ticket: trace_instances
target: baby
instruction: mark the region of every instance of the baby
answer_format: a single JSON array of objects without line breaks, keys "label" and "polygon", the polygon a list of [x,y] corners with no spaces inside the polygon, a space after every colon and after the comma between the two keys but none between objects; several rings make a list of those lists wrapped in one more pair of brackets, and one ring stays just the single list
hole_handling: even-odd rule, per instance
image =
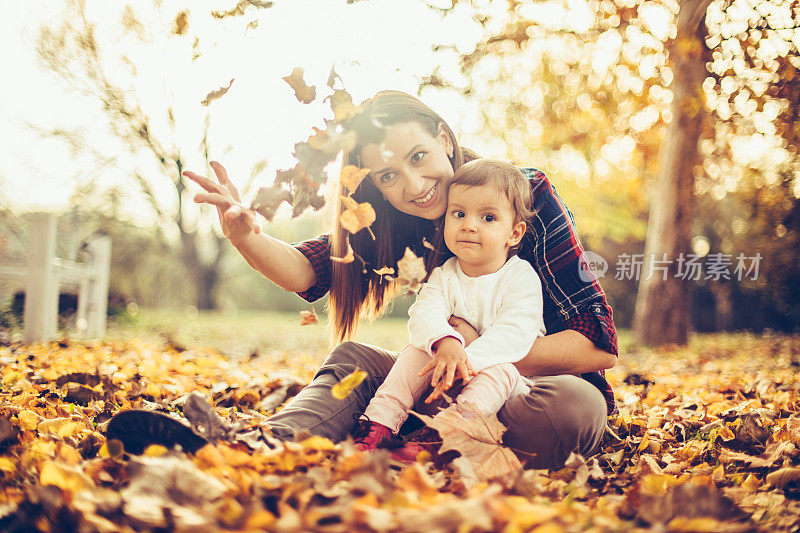
[{"label": "baby", "polygon": [[[434,389],[426,403],[438,398],[443,390],[449,389],[458,374],[466,384],[455,400],[458,404],[471,403],[481,415],[489,416],[497,412],[509,398],[530,392],[513,364],[528,355],[535,338],[545,335],[541,282],[531,265],[514,254],[526,232],[526,222],[530,217],[531,194],[529,182],[521,172],[511,164],[489,159],[479,159],[463,165],[455,174],[450,186],[443,230],[444,243],[455,256],[433,270],[409,312],[410,343],[402,352],[368,406],[354,433],[355,443],[360,450],[373,450],[384,440],[397,433],[414,405],[430,384]],[[448,323],[451,315],[464,318],[481,335],[466,347],[464,337]],[[416,448],[398,456],[412,461],[416,455]]]}]

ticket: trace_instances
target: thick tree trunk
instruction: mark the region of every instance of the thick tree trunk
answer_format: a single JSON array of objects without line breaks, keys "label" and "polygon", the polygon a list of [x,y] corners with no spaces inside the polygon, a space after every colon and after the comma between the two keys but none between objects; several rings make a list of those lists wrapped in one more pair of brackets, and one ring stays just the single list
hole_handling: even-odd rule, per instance
[{"label": "thick tree trunk", "polygon": [[[651,197],[650,214],[645,245],[645,252],[633,321],[634,334],[637,341],[652,345],[671,343],[685,344],[688,339],[690,308],[690,282],[680,277],[678,258],[682,252],[685,256],[690,253],[690,227],[693,215],[694,195],[694,168],[698,159],[698,144],[704,113],[702,83],[707,75],[706,62],[710,56],[705,41],[707,31],[703,16],[710,0],[680,1],[676,38],[671,47],[669,55],[673,78],[670,88],[673,94],[672,120],[660,152],[660,167],[655,188]],[[652,270],[653,258],[658,262],[658,268]],[[666,276],[661,270],[666,266]]]}]

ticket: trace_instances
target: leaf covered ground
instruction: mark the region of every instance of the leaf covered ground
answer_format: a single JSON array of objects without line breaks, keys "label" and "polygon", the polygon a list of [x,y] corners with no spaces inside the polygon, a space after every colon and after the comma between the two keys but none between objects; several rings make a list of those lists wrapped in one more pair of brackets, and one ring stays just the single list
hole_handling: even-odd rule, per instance
[{"label": "leaf covered ground", "polygon": [[[797,531],[800,518],[800,416],[798,412],[800,337],[738,334],[696,337],[688,348],[629,351],[608,374],[617,394],[620,413],[612,418],[602,451],[593,458],[571,457],[566,467],[557,471],[525,470],[488,481],[467,480],[453,464],[418,463],[402,469],[392,466],[387,452],[367,455],[309,434],[292,443],[280,443],[263,430],[263,420],[306,383],[318,362],[318,355],[299,353],[280,358],[261,356],[231,358],[214,350],[135,340],[85,344],[64,341],[29,347],[15,344],[0,346],[0,530],[23,531],[215,530],[336,531],[624,531],[642,529],[682,531]],[[102,429],[113,414],[131,408],[160,408],[175,414],[200,397],[212,401],[217,433],[219,440],[190,455],[153,445],[141,456],[128,455],[115,441],[106,442]]]}]

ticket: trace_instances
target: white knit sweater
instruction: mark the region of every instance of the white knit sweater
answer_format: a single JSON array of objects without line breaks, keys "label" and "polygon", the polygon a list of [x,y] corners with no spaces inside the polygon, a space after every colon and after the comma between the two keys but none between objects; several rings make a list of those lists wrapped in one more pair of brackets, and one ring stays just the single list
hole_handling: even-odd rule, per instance
[{"label": "white knit sweater", "polygon": [[527,355],[535,339],[546,334],[543,319],[543,299],[540,279],[530,264],[514,255],[497,272],[476,277],[469,277],[461,269],[455,256],[433,271],[409,311],[410,319],[408,325],[411,344],[431,355],[433,343],[447,336],[455,337],[464,345],[464,338],[448,324],[449,316],[454,315],[467,320],[481,336],[466,348],[468,359],[476,372],[493,365],[519,361]]}]

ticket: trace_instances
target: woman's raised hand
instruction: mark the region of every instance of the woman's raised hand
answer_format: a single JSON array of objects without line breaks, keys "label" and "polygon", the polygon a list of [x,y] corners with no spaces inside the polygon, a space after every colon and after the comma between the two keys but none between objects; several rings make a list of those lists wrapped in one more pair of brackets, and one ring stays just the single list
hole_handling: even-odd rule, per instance
[{"label": "woman's raised hand", "polygon": [[256,221],[256,216],[254,212],[240,203],[240,199],[238,191],[228,177],[226,170],[220,163],[212,161],[210,164],[216,176],[217,182],[190,171],[184,171],[182,174],[199,185],[207,192],[195,194],[194,202],[213,205],[217,208],[221,226],[224,236],[234,244],[247,236],[251,233],[260,234],[260,228]]}]

